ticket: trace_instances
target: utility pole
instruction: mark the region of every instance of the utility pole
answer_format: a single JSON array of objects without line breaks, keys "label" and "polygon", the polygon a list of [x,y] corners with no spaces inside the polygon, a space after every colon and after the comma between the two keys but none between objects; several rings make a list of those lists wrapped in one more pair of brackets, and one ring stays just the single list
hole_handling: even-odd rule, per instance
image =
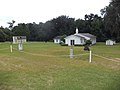
[{"label": "utility pole", "polygon": [[12,43],[12,33],[13,25],[15,22],[13,19],[12,22],[8,22],[10,31],[10,50],[11,54],[13,50]]}]

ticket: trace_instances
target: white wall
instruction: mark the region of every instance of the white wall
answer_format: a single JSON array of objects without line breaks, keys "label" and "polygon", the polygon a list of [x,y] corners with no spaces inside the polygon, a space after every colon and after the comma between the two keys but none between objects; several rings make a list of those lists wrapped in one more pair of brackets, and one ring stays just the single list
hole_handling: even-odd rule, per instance
[{"label": "white wall", "polygon": [[91,38],[92,44],[95,44],[96,42],[96,38]]},{"label": "white wall", "polygon": [[13,44],[19,43],[18,42],[17,37],[14,37],[13,35]]},{"label": "white wall", "polygon": [[54,43],[58,43],[59,44],[61,40],[59,39],[54,39]]},{"label": "white wall", "polygon": [[109,40],[107,40],[106,43],[106,45],[113,45],[115,43],[113,41]]},{"label": "white wall", "polygon": [[[68,46],[71,46],[71,40],[74,40],[74,44],[76,44],[83,45],[85,42],[84,38],[79,37],[72,35],[65,38],[65,44],[68,44]],[[82,39],[82,43],[81,41]]]}]

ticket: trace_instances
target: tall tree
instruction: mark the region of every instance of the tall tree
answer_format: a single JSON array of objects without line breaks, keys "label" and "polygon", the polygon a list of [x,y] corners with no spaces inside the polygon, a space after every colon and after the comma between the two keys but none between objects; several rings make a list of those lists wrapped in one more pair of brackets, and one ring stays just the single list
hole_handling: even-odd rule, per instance
[{"label": "tall tree", "polygon": [[91,34],[95,35],[96,37],[97,35],[97,41],[105,41],[106,37],[104,31],[104,23],[103,18],[99,17],[101,16],[95,15],[94,14],[94,18],[92,22],[91,23]]},{"label": "tall tree", "polygon": [[53,19],[52,21],[54,25],[55,29],[55,30],[56,35],[54,36],[62,35],[66,35],[64,34],[69,35],[73,33],[74,33],[75,29],[75,19],[74,18],[70,18],[67,16],[61,15],[63,16],[59,16],[59,17]]},{"label": "tall tree", "polygon": [[110,5],[101,10],[103,15],[104,15],[104,19],[105,25],[106,36],[109,38],[116,39],[114,40],[120,41],[120,0],[112,0],[110,4],[108,4]]},{"label": "tall tree", "polygon": [[77,19],[76,22],[76,27],[77,29],[78,27],[79,33],[84,33],[88,30],[86,28],[86,24],[85,20],[79,19]]},{"label": "tall tree", "polygon": [[13,35],[18,36],[26,36],[28,39],[30,36],[30,32],[27,26],[25,25],[27,24],[22,23],[20,24],[17,25],[19,26],[15,26],[12,31],[13,33]]},{"label": "tall tree", "polygon": [[38,33],[42,30],[41,29],[42,24],[29,23],[26,25],[29,30],[30,34],[29,40],[32,41],[39,41],[38,37],[39,37],[40,34]]},{"label": "tall tree", "polygon": [[4,40],[9,41],[10,41],[10,30],[7,28],[3,29],[2,29],[5,34],[5,38],[7,39]]},{"label": "tall tree", "polygon": [[5,40],[5,34],[1,28],[0,30],[0,42],[4,42]]},{"label": "tall tree", "polygon": [[[47,41],[52,40],[55,36],[55,31],[54,24],[50,21],[48,21],[45,23],[44,24],[42,27],[42,31],[40,32],[42,40]],[[40,38],[40,37],[39,36],[39,38]]]}]

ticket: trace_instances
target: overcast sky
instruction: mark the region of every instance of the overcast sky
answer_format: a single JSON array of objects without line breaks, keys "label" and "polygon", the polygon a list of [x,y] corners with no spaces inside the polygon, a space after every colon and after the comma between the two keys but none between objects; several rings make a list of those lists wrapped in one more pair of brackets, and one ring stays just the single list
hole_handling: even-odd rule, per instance
[{"label": "overcast sky", "polygon": [[30,23],[34,22],[38,23],[40,22],[44,22],[48,20],[50,20],[57,17],[61,15],[66,15],[73,18],[77,19],[79,18],[84,19],[84,15],[87,14],[93,13],[94,14],[99,14],[100,16],[100,9],[104,8],[104,7],[109,5],[110,0],[0,0],[0,26],[8,27],[9,25],[6,23],[14,20],[16,21],[16,25],[18,23]]}]

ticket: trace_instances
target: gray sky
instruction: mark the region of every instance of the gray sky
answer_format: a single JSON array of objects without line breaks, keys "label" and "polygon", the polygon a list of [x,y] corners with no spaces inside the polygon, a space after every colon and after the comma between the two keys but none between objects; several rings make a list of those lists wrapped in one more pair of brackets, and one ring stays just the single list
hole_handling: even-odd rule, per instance
[{"label": "gray sky", "polygon": [[104,8],[104,7],[109,5],[110,0],[0,0],[1,5],[0,6],[0,26],[8,27],[9,25],[6,23],[14,20],[16,21],[16,25],[18,23],[30,23],[34,22],[38,23],[40,22],[44,22],[48,20],[50,20],[57,17],[61,15],[66,15],[76,19],[80,18],[83,19],[85,14],[91,14],[89,13],[98,14],[100,15],[100,9]]}]

